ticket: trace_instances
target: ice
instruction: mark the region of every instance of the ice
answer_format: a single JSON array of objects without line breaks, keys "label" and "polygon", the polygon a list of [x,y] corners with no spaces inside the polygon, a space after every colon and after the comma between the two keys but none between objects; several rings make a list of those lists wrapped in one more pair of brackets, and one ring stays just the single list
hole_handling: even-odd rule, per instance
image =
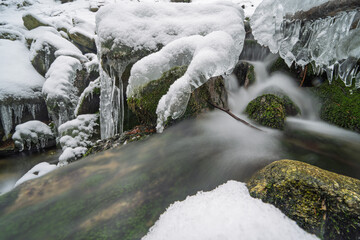
[{"label": "ice", "polygon": [[[359,11],[355,9],[347,11],[339,12],[335,16],[321,17],[309,20],[297,19],[295,13],[298,15],[314,7],[318,7],[322,4],[328,2],[327,0],[312,1],[310,0],[301,1],[293,0],[284,1],[278,0],[264,0],[256,10],[251,20],[254,38],[261,44],[269,47],[273,53],[279,53],[289,66],[295,62],[298,65],[303,67],[310,63],[320,72],[326,71],[330,83],[335,77],[339,76],[344,82],[346,86],[350,86],[358,71],[356,63],[360,57],[359,33],[360,25],[357,21],[359,17]],[[359,82],[354,84],[358,86]]]},{"label": "ice", "polygon": [[100,9],[96,17],[96,30],[98,34],[97,45],[98,47],[99,59],[110,50],[106,46],[108,42],[113,42],[112,48],[123,47],[126,49],[130,49],[129,54],[116,62],[109,59],[110,69],[105,72],[103,68],[100,72],[101,78],[101,100],[100,104],[101,114],[101,134],[102,138],[107,138],[122,131],[123,108],[122,83],[120,80],[118,86],[115,85],[115,78],[120,79],[127,65],[137,60],[143,56],[135,56],[140,52],[153,52],[175,40],[185,37],[196,35],[204,36],[215,31],[223,31],[230,35],[236,42],[243,39],[243,11],[239,6],[228,1],[209,4],[183,3],[152,3],[122,2],[105,6]]},{"label": "ice", "polygon": [[93,98],[93,95],[94,89],[99,88],[100,90],[100,78],[97,79],[89,83],[89,85],[82,93],[79,98],[79,100],[74,112],[74,115],[77,116],[78,116],[78,112],[81,106],[81,105],[85,99],[86,98],[89,96],[92,98]]},{"label": "ice", "polygon": [[45,97],[50,116],[54,120],[56,125],[58,126],[74,117],[74,110],[77,104],[78,100],[78,90],[74,86],[75,77],[78,70],[82,69],[82,66],[79,60],[72,57],[66,56],[59,56],[53,63],[50,68],[46,74],[46,81],[43,86],[42,92]]},{"label": "ice", "polygon": [[28,150],[30,150],[34,145],[37,149],[44,148],[50,139],[54,139],[54,135],[52,132],[50,127],[44,123],[41,122],[36,120],[33,120],[16,126],[15,131],[15,132],[12,137],[14,141],[17,148],[21,151],[23,151],[26,145]]},{"label": "ice", "polygon": [[97,122],[99,117],[98,114],[83,114],[85,115],[80,115],[76,118],[61,125],[58,129],[58,131],[61,137],[59,141],[63,151],[62,155],[59,157],[59,161],[58,166],[62,166],[67,165],[69,161],[75,160],[80,157],[84,155],[89,147],[93,145],[93,137],[96,132]]},{"label": "ice", "polygon": [[306,232],[299,227],[296,222],[288,218],[278,209],[270,204],[264,203],[260,200],[251,197],[244,183],[234,181],[230,181],[209,192],[198,192],[196,195],[187,197],[184,201],[173,203],[153,226],[143,240],[160,240],[164,239],[178,240],[187,239],[208,240],[206,239],[220,240],[224,239],[233,240],[243,239],[250,240],[260,239],[275,240],[281,239],[294,240],[318,239],[317,237]]},{"label": "ice", "polygon": [[37,164],[22,177],[16,182],[15,187],[29,180],[33,179],[38,178],[56,169],[57,167],[56,165],[50,164],[46,162],[42,162],[38,164]]}]

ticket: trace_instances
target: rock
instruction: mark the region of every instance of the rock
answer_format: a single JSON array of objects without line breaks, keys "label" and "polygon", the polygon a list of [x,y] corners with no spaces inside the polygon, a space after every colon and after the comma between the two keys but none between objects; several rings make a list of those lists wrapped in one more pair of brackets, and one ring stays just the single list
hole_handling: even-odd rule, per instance
[{"label": "rock", "polygon": [[51,65],[59,55],[64,55],[71,56],[77,58],[82,61],[82,57],[86,59],[78,48],[70,42],[59,35],[61,34],[56,34],[46,30],[43,34],[33,41],[30,51],[31,52],[30,57],[31,62],[34,67],[40,74],[44,76],[49,69]]},{"label": "rock", "polygon": [[75,27],[69,30],[68,34],[70,38],[80,50],[84,53],[97,53],[95,41],[94,37],[79,29]]},{"label": "rock", "polygon": [[360,133],[360,89],[356,89],[353,87],[347,88],[342,81],[338,79],[331,84],[326,81],[318,87],[312,88],[314,95],[319,98],[321,103],[322,103],[320,111],[320,118],[325,121],[343,128],[349,129],[356,132]]},{"label": "rock", "polygon": [[31,30],[40,26],[51,26],[51,24],[37,16],[31,13],[27,13],[22,16],[22,17],[24,25],[28,30]]},{"label": "rock", "polygon": [[262,199],[265,202],[273,204],[282,211],[285,215],[294,220],[303,228],[307,231],[315,234],[322,239],[358,239],[360,236],[360,181],[349,177],[330,172],[308,164],[296,161],[288,160],[282,160],[273,163],[267,166],[254,175],[247,183],[251,196]]},{"label": "rock", "polygon": [[[157,117],[156,110],[158,103],[161,97],[166,94],[171,84],[185,73],[187,68],[185,65],[181,67],[176,67],[164,73],[160,79],[152,81],[145,85],[136,96],[127,99],[129,107],[136,115],[141,123],[148,125],[155,125]],[[189,101],[187,109],[183,116],[179,119],[177,121],[196,116],[198,114],[213,108],[209,106],[208,101],[212,101],[212,103],[223,108],[227,108],[227,95],[224,86],[223,78],[219,77],[210,80],[205,84],[193,92]]]},{"label": "rock", "polygon": [[97,80],[90,82],[89,86],[85,89],[79,98],[79,101],[77,106],[75,110],[75,114],[76,116],[84,114],[91,114],[99,112],[100,102],[100,78],[97,79]]},{"label": "rock", "polygon": [[20,32],[15,30],[4,28],[0,28],[0,39],[5,39],[13,41],[20,40],[20,41],[23,40],[24,37],[23,36]]},{"label": "rock", "polygon": [[245,112],[249,115],[249,118],[253,119],[258,123],[264,126],[273,128],[278,129],[284,129],[285,121],[286,116],[294,116],[300,113],[299,108],[292,102],[290,98],[286,96],[281,97],[273,94],[265,94],[259,97],[258,97],[250,102],[246,108]]},{"label": "rock", "polygon": [[238,81],[239,86],[243,86],[246,88],[252,84],[254,84],[256,80],[256,78],[254,70],[254,66],[249,63],[240,61],[235,67],[233,71],[233,73],[236,77]]}]

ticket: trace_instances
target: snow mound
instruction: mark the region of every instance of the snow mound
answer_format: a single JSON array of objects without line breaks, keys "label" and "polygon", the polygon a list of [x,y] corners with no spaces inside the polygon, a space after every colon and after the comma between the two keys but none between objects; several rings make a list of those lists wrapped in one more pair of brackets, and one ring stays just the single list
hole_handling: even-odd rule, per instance
[{"label": "snow mound", "polygon": [[57,167],[56,165],[50,164],[46,162],[42,162],[38,164],[37,164],[22,177],[16,182],[15,187],[21,184],[26,181],[33,179],[38,178],[56,169]]},{"label": "snow mound", "polygon": [[98,114],[86,114],[84,115],[80,115],[76,118],[61,125],[58,129],[58,131],[61,137],[59,141],[62,147],[63,151],[62,155],[59,158],[59,166],[67,165],[69,161],[75,160],[82,156],[86,153],[88,147],[93,145],[93,139],[92,138],[95,133],[99,116]]},{"label": "snow mound", "polygon": [[21,98],[30,99],[37,98],[41,96],[41,89],[43,84],[45,80],[33,67],[30,62],[28,58],[29,54],[29,50],[25,47],[23,43],[19,41],[12,41],[0,39],[0,70],[1,74],[0,79],[0,101],[1,101],[9,97],[21,99]]},{"label": "snow mound", "polygon": [[251,20],[252,32],[256,40],[261,44],[269,47],[273,53],[279,53],[289,67],[293,62],[303,67],[311,62],[314,68],[318,73],[325,71],[330,82],[339,75],[347,86],[351,86],[353,79],[356,79],[356,87],[360,88],[360,74],[357,70],[357,62],[360,57],[360,49],[359,45],[360,33],[360,24],[356,22],[358,18],[359,11],[355,9],[348,11],[339,12],[334,16],[323,17],[319,16],[318,19],[310,20],[305,20],[297,18],[295,14],[303,13],[310,9],[332,1],[324,0],[320,0],[316,1],[310,0],[299,1],[295,0],[264,0],[256,10]]},{"label": "snow mound", "polygon": [[44,148],[47,144],[47,143],[50,139],[54,139],[54,136],[52,132],[50,127],[44,123],[41,122],[36,120],[32,120],[34,121],[29,121],[25,123],[17,125],[15,129],[15,133],[13,134],[12,138],[14,141],[17,148],[21,151],[23,150],[25,145],[26,145],[29,150],[31,149],[32,145],[32,144],[36,146],[37,149]]},{"label": "snow mound", "polygon": [[155,3],[120,2],[116,4],[110,4],[101,8],[96,16],[96,28],[100,42],[105,42],[112,39],[116,45],[122,45],[130,47],[136,50],[144,48],[150,50],[156,50],[159,46],[163,46],[178,38],[194,35],[206,35],[214,31],[220,30],[229,33],[235,39],[242,38],[238,34],[243,28],[242,22],[243,16],[243,11],[236,6],[229,3],[205,4],[171,3]]},{"label": "snow mound", "polygon": [[176,202],[170,206],[150,230],[143,240],[157,240],[198,239],[196,240],[221,239],[235,240],[242,239],[252,240],[259,239],[275,240],[282,239],[293,240],[302,239],[319,239],[316,237],[306,232],[299,227],[296,222],[288,218],[278,209],[272,205],[264,203],[260,200],[251,197],[244,183],[230,181],[209,192],[199,192],[194,196],[190,196],[181,202]]}]

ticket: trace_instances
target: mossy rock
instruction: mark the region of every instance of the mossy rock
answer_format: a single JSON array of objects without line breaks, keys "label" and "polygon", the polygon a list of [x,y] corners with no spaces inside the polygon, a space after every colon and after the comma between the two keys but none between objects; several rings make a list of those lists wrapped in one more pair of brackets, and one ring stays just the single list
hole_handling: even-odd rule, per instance
[{"label": "mossy rock", "polygon": [[289,97],[285,96],[281,97],[273,94],[265,94],[258,97],[251,101],[246,108],[245,112],[247,113],[249,117],[258,123],[264,126],[273,128],[278,129],[284,129],[285,123],[285,118],[288,116],[294,116],[300,113],[299,109],[292,101]]},{"label": "mossy rock", "polygon": [[252,64],[245,62],[239,62],[235,67],[233,71],[233,73],[236,77],[238,81],[239,86],[243,86],[246,88],[255,83],[256,79],[255,74],[254,67]]},{"label": "mossy rock", "polygon": [[313,89],[314,94],[319,98],[322,104],[320,111],[320,118],[325,121],[334,124],[343,128],[349,129],[354,131],[360,133],[360,89],[356,89],[352,87],[348,88],[345,85],[340,79],[338,79],[330,84],[326,81],[320,86]]},{"label": "mossy rock", "polygon": [[[157,118],[156,111],[158,103],[162,96],[166,94],[170,86],[179,78],[184,75],[187,69],[187,66],[183,66],[179,67],[176,67],[164,73],[160,79],[152,81],[145,85],[136,96],[128,98],[127,101],[129,107],[136,115],[141,123],[148,125],[155,125]],[[214,104],[221,107],[227,107],[227,95],[224,86],[223,78],[213,78],[192,93],[186,110],[183,116],[179,119],[177,121],[195,116],[212,108],[207,101],[210,101]],[[167,125],[171,125],[174,121],[170,120]]]},{"label": "mossy rock", "polygon": [[24,26],[29,30],[31,30],[41,26],[49,26],[51,25],[42,19],[30,13],[25,13],[22,18],[23,20]]},{"label": "mossy rock", "polygon": [[68,34],[69,37],[80,50],[84,53],[94,53],[98,52],[96,50],[95,40],[93,38],[89,38],[89,37],[83,34],[79,31],[70,30]]},{"label": "mossy rock", "polygon": [[360,239],[360,181],[356,179],[330,172],[308,164],[296,161],[288,160],[281,160],[273,163],[258,172],[246,183],[251,196],[262,199],[264,202],[273,204],[278,208],[286,215],[297,222],[299,226],[323,239]]}]

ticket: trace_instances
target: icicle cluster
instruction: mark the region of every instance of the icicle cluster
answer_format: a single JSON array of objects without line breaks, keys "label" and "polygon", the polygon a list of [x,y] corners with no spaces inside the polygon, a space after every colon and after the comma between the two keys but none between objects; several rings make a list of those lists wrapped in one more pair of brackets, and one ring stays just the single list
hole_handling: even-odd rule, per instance
[{"label": "icicle cluster", "polygon": [[40,104],[31,104],[27,103],[25,104],[21,104],[1,105],[0,108],[0,112],[1,122],[5,132],[5,136],[8,136],[13,128],[16,126],[14,125],[20,124],[22,121],[23,112],[27,109],[31,114],[34,120],[37,112],[39,112],[40,108]]},{"label": "icicle cluster", "polygon": [[314,7],[318,7],[327,1],[323,0],[319,1],[304,1],[290,0],[286,1],[274,0],[264,0],[255,11],[251,23],[254,37],[260,44],[268,46],[273,53],[278,53],[290,67],[294,62],[298,65],[303,67],[309,63],[313,64],[314,69],[319,73],[326,71],[330,83],[335,77],[339,76],[347,86],[351,86],[354,79],[356,87],[360,88],[360,74],[358,70],[357,62],[360,58],[360,24],[359,20],[360,14],[358,10],[347,11],[340,12],[333,16],[319,18],[315,20],[311,20],[297,19],[295,13],[302,13]]}]

